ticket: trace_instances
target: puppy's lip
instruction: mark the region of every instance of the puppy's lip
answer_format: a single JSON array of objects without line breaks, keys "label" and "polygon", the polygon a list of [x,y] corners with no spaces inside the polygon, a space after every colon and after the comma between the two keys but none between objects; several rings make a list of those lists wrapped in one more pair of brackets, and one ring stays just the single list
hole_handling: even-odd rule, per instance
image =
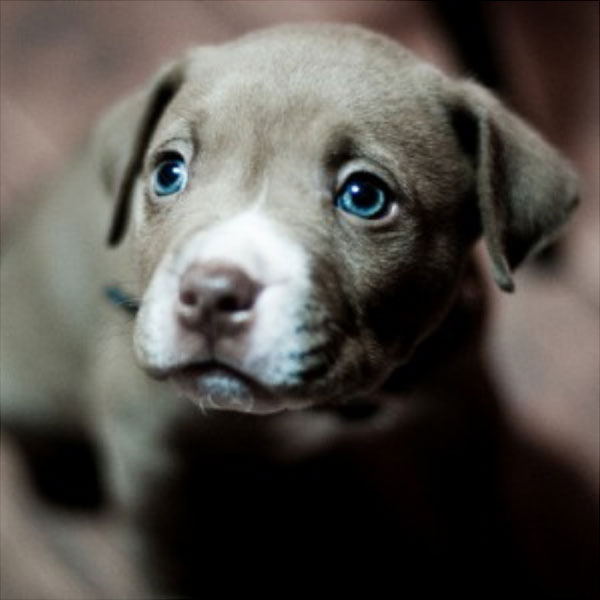
[{"label": "puppy's lip", "polygon": [[180,393],[203,408],[259,414],[267,414],[283,410],[285,406],[268,388],[254,378],[234,367],[214,360],[208,360],[202,362],[186,364],[169,371],[167,378],[173,382]]},{"label": "puppy's lip", "polygon": [[272,396],[271,392],[257,380],[246,373],[235,367],[217,360],[210,360],[190,363],[171,369],[165,376],[172,379],[181,378],[198,378],[217,375],[237,379],[253,391],[255,391],[262,396]]}]

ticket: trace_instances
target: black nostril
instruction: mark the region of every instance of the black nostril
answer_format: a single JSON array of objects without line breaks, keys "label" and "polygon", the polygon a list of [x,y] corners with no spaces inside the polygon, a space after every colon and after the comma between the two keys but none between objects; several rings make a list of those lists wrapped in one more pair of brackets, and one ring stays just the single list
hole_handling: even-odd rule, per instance
[{"label": "black nostril", "polygon": [[189,289],[182,289],[180,292],[180,302],[185,305],[189,306],[193,306],[197,304],[198,300],[197,293]]},{"label": "black nostril", "polygon": [[216,306],[216,309],[221,312],[233,312],[246,310],[250,308],[252,304],[243,304],[240,298],[239,298],[234,295],[227,295],[219,299]]}]

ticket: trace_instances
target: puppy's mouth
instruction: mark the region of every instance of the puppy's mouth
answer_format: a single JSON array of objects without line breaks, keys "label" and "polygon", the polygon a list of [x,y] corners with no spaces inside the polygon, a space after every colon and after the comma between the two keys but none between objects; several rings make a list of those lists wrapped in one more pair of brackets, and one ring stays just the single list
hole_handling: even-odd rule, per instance
[{"label": "puppy's mouth", "polygon": [[286,401],[278,397],[260,382],[237,369],[214,360],[187,365],[173,370],[167,374],[167,378],[172,381],[181,394],[192,401],[203,409],[212,409],[259,414],[268,414],[278,412],[287,408],[291,408]]}]

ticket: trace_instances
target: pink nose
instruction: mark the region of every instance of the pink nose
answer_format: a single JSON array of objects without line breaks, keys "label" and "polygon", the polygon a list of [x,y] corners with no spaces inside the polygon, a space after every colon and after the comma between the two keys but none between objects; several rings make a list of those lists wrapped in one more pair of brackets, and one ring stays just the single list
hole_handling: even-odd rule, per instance
[{"label": "pink nose", "polygon": [[235,335],[244,330],[252,319],[254,306],[262,287],[238,267],[222,262],[213,261],[205,263],[194,263],[187,269],[181,280],[176,311],[180,322],[184,328],[198,332],[214,338]]}]

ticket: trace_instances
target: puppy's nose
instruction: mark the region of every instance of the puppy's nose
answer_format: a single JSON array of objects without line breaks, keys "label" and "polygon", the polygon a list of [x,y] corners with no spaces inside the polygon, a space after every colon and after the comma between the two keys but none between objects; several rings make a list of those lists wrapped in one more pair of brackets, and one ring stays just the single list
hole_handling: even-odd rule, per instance
[{"label": "puppy's nose", "polygon": [[195,263],[188,268],[181,280],[178,301],[176,310],[181,323],[186,328],[196,330],[212,337],[235,334],[245,327],[252,317],[252,310],[262,287],[238,267],[223,262],[209,262],[207,263]]}]

